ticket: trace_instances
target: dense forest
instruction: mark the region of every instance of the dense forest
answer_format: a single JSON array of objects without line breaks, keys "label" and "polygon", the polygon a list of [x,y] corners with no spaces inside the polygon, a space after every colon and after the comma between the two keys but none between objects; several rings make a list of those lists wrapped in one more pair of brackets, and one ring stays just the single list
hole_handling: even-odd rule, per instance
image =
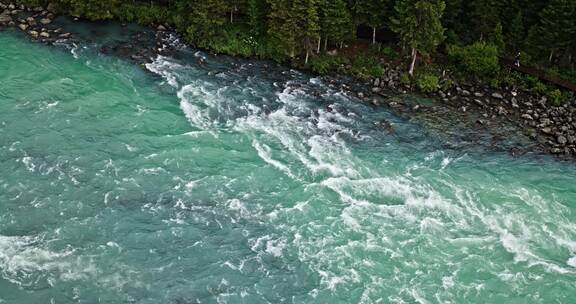
[{"label": "dense forest", "polygon": [[[522,62],[543,67],[555,73],[574,79],[574,64],[576,52],[576,0],[444,0],[178,0],[141,1],[99,0],[52,0],[52,5],[65,13],[94,20],[113,19],[152,25],[164,24],[174,27],[196,46],[227,54],[258,57],[313,65],[314,69],[321,72],[330,69],[336,59],[325,60],[326,52],[333,54],[342,48],[362,42],[371,50],[395,59],[403,58],[412,75],[414,67],[431,65],[442,57],[460,61],[465,69],[479,76],[493,76],[498,67],[497,57],[514,57],[521,51]],[[36,0],[20,0],[26,5],[46,5],[48,1]],[[371,66],[368,59],[364,66]]]}]

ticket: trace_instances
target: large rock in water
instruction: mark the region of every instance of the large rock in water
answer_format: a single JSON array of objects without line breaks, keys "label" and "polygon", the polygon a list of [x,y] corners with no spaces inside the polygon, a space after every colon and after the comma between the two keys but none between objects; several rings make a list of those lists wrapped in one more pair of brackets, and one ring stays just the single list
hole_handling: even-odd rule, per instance
[{"label": "large rock in water", "polygon": [[51,23],[52,21],[51,19],[47,18],[42,18],[40,21],[41,24],[46,25]]}]

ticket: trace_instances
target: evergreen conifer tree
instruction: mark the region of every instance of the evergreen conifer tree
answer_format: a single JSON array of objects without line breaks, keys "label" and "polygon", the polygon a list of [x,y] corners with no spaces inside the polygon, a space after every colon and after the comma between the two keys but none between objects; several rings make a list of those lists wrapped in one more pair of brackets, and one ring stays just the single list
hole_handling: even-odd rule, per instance
[{"label": "evergreen conifer tree", "polygon": [[388,0],[357,0],[354,5],[355,5],[355,11],[357,18],[357,22],[360,24],[366,24],[372,28],[372,43],[375,44],[376,42],[376,30],[386,24],[386,18],[388,10]]},{"label": "evergreen conifer tree", "polygon": [[188,37],[194,42],[199,45],[207,44],[209,40],[213,39],[220,31],[222,26],[226,21],[227,3],[223,0],[199,0],[194,3],[191,13],[189,15],[189,25],[187,29]]},{"label": "evergreen conifer tree", "polygon": [[329,40],[340,45],[346,40],[352,37],[354,27],[351,14],[344,0],[324,0],[320,6],[320,17],[321,31],[324,38],[324,48],[326,49]]},{"label": "evergreen conifer tree", "polygon": [[441,22],[442,15],[445,8],[445,3],[440,0],[422,0],[418,1],[412,0],[399,0],[395,6],[396,16],[391,19],[392,29],[399,34],[401,46],[405,49],[411,49],[411,62],[408,74],[413,75],[418,54],[428,55],[434,52],[437,47],[444,39],[444,29]]},{"label": "evergreen conifer tree", "polygon": [[525,31],[522,12],[519,11],[516,15],[511,24],[510,29],[507,36],[509,41],[508,45],[510,49],[514,52],[520,51],[522,45],[525,38]]},{"label": "evergreen conifer tree", "polygon": [[561,56],[565,56],[569,63],[571,63],[576,49],[576,1],[572,0],[551,0],[547,7],[540,13],[540,23],[531,30],[531,35],[530,40],[540,48],[549,52],[549,60],[552,61],[555,53]]}]

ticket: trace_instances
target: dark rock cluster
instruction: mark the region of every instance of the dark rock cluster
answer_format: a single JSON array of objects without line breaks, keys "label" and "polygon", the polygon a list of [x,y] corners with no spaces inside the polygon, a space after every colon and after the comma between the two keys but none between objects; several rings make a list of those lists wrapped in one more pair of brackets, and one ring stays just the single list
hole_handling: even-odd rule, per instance
[{"label": "dark rock cluster", "polygon": [[0,27],[4,26],[15,27],[26,33],[28,35],[33,39],[45,42],[51,42],[62,39],[68,39],[71,37],[71,33],[63,31],[63,29],[52,24],[56,16],[54,8],[50,4],[46,8],[38,6],[33,8],[22,5],[18,5],[11,3],[4,3],[0,1]]},{"label": "dark rock cluster", "polygon": [[[417,93],[416,89],[401,81],[405,72],[400,66],[387,66],[383,76],[369,81],[356,84],[343,85],[343,89],[365,102],[374,106],[385,106],[400,114],[450,117],[449,119],[436,117],[436,120],[443,124],[457,125],[468,130],[458,129],[468,137],[475,132],[483,132],[491,134],[494,140],[507,143],[514,142],[516,146],[505,145],[514,155],[519,151],[526,153],[540,153],[551,154],[564,159],[576,159],[576,99],[569,100],[560,105],[554,105],[542,94],[516,88],[496,90],[480,81],[456,84],[446,90],[439,89],[434,93],[424,96],[433,100],[432,104],[413,104],[394,97],[400,94]],[[445,126],[445,131],[451,126]]]}]

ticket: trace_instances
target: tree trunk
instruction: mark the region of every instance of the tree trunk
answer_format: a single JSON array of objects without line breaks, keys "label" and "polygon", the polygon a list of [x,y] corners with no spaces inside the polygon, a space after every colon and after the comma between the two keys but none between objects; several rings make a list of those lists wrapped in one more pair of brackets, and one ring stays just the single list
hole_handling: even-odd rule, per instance
[{"label": "tree trunk", "polygon": [[305,61],[305,65],[309,64],[308,63],[309,57],[309,51],[307,47],[306,52]]},{"label": "tree trunk", "polygon": [[551,50],[550,53],[549,58],[549,62],[552,63],[553,58],[554,50]]},{"label": "tree trunk", "polygon": [[412,76],[414,75],[414,70],[417,57],[417,50],[414,48],[412,48],[412,59],[409,70],[409,75]]},{"label": "tree trunk", "polygon": [[327,49],[328,41],[328,37],[326,36],[324,40],[324,51],[328,50]]},{"label": "tree trunk", "polygon": [[319,36],[318,39],[317,48],[317,52],[315,53],[319,54],[321,50],[321,36]]},{"label": "tree trunk", "polygon": [[231,9],[230,14],[230,23],[233,23],[233,17],[234,9]]},{"label": "tree trunk", "polygon": [[373,45],[376,44],[376,27],[373,27],[372,43]]}]

